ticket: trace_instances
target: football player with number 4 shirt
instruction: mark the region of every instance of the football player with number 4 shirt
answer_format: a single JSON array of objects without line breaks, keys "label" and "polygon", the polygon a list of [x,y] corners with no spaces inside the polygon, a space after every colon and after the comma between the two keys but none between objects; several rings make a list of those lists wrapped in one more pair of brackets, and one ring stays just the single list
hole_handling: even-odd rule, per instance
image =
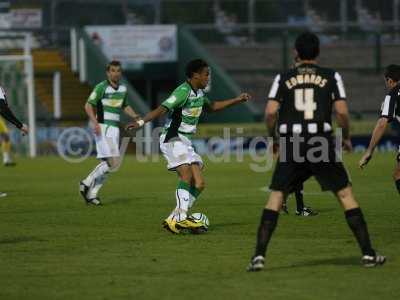
[{"label": "football player with number 4 shirt", "polygon": [[318,66],[316,60],[319,54],[319,39],[315,34],[307,32],[298,36],[295,43],[295,52],[298,59],[296,67],[276,76],[269,93],[266,109],[266,116],[267,124],[270,134],[274,134],[276,126],[279,136],[280,155],[273,174],[270,187],[271,191],[262,214],[257,234],[256,250],[247,269],[249,271],[261,271],[264,267],[266,250],[277,224],[279,215],[285,195],[291,192],[296,186],[314,175],[323,190],[330,190],[335,194],[344,209],[346,221],[356,238],[362,253],[362,264],[367,267],[371,267],[383,264],[386,258],[376,253],[371,244],[367,227],[363,214],[353,194],[349,177],[342,162],[338,159],[332,135],[331,115],[334,108],[338,125],[343,129],[343,146],[351,151],[351,144],[349,130],[349,117],[344,86],[340,75],[332,69]]}]

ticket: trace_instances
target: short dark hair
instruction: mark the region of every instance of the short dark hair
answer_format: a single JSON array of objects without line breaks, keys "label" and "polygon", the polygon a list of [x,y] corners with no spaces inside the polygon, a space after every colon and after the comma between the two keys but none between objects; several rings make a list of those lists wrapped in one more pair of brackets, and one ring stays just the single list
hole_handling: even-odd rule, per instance
[{"label": "short dark hair", "polygon": [[186,66],[185,73],[188,79],[192,78],[194,73],[198,73],[202,71],[204,67],[205,68],[209,66],[208,65],[207,62],[202,59],[197,59],[190,61]]},{"label": "short dark hair", "polygon": [[121,62],[117,60],[113,60],[109,62],[106,67],[106,71],[109,71],[112,65],[113,66],[117,66],[121,67]]},{"label": "short dark hair", "polygon": [[295,48],[297,52],[300,59],[305,60],[310,60],[314,59],[319,56],[320,50],[320,42],[318,36],[313,33],[309,32],[307,32],[300,34],[296,39],[295,44]]},{"label": "short dark hair", "polygon": [[389,78],[396,82],[400,81],[400,66],[398,65],[392,64],[388,66],[385,69],[384,73],[384,77],[387,79],[389,79]]}]

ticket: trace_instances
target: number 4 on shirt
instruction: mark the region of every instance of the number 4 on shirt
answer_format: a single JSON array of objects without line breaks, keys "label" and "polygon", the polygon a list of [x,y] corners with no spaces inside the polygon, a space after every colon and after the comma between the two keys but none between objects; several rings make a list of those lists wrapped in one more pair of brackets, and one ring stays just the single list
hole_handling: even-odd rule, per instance
[{"label": "number 4 on shirt", "polygon": [[310,120],[314,118],[314,112],[317,108],[317,104],[314,100],[314,89],[310,88],[305,88],[307,89],[295,89],[295,106],[296,110],[305,112],[304,113],[304,119],[306,120]]}]

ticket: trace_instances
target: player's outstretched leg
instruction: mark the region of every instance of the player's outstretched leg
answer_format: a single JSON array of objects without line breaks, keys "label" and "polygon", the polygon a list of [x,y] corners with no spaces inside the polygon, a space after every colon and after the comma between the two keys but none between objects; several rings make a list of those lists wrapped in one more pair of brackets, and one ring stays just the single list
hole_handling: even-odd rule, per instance
[{"label": "player's outstretched leg", "polygon": [[269,198],[268,202],[262,214],[257,234],[257,239],[256,250],[254,255],[251,259],[251,261],[247,268],[247,271],[252,272],[259,271],[264,268],[265,256],[268,245],[274,231],[277,225],[280,210],[283,202],[284,196],[282,192],[272,191]]},{"label": "player's outstretched leg", "polygon": [[337,196],[339,200],[345,211],[345,218],[357,241],[362,253],[362,257],[361,262],[366,267],[373,267],[384,264],[386,260],[386,257],[378,254],[375,251],[372,247],[368,230],[367,225],[365,220],[361,209],[356,201],[353,196],[352,190],[353,189],[349,186],[337,192]]}]

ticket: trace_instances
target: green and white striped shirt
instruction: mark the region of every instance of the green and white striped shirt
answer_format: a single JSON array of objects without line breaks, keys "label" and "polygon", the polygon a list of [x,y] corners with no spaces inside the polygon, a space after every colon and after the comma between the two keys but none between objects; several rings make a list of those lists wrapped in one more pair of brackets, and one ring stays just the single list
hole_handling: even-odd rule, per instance
[{"label": "green and white striped shirt", "polygon": [[168,109],[170,118],[164,127],[164,133],[166,133],[165,142],[167,142],[172,138],[178,136],[178,133],[183,134],[189,138],[191,138],[196,131],[199,120],[204,106],[210,105],[210,100],[206,97],[204,92],[201,90],[194,91],[189,83],[185,82],[175,89],[168,99],[165,100],[161,105]]},{"label": "green and white striped shirt", "polygon": [[119,127],[120,117],[122,111],[127,105],[127,89],[125,85],[120,84],[116,89],[107,81],[109,80],[105,80],[96,85],[93,91],[90,95],[87,101],[89,103],[97,108],[97,118],[98,122],[108,125]]}]

